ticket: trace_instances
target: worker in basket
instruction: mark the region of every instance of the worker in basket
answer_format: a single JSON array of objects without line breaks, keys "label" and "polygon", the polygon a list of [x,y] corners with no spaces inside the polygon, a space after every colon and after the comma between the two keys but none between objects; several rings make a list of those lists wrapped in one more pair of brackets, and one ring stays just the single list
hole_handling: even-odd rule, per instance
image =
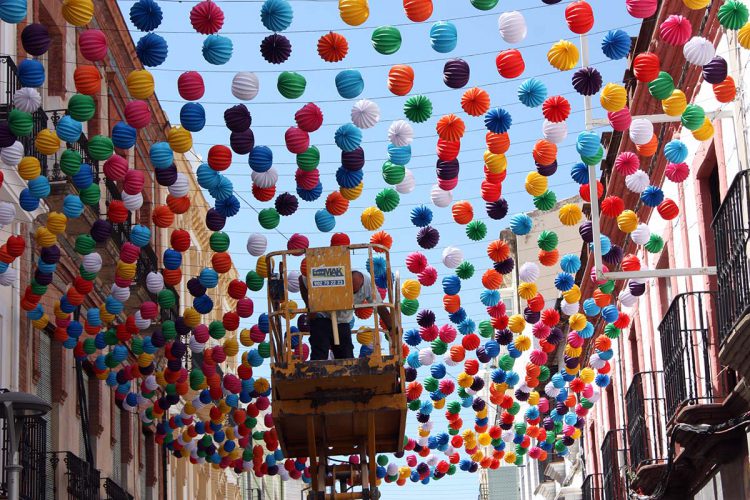
[{"label": "worker in basket", "polygon": [[[325,360],[329,358],[329,351],[332,351],[335,359],[348,359],[354,357],[354,349],[352,339],[351,323],[354,316],[354,311],[350,309],[336,312],[339,338],[339,345],[334,344],[333,330],[330,313],[310,313],[308,320],[310,328],[311,360]],[[352,284],[354,301],[354,305],[369,304],[377,304],[382,303],[379,293],[373,291],[370,278],[360,271],[352,269]],[[378,306],[377,311],[387,330],[392,330],[392,319],[389,310],[383,306]],[[301,296],[309,309],[307,279],[304,275],[299,277],[299,285]]]}]

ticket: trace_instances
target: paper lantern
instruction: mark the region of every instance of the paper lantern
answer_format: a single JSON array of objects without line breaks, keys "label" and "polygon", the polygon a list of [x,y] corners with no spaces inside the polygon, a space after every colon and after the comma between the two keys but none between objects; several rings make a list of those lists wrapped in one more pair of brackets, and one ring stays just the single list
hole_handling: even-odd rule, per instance
[{"label": "paper lantern", "polygon": [[[259,91],[259,80],[256,74],[251,72],[244,71],[236,73],[232,80],[231,89],[232,95],[238,99],[243,100],[251,100],[255,98]],[[196,96],[200,93],[200,96],[196,97],[198,100],[203,94],[203,81],[199,74],[191,72],[198,76],[191,77],[191,81],[200,78],[200,86],[196,81],[190,84],[196,86],[196,91],[191,93],[191,97]],[[201,92],[196,92],[199,87]],[[179,92],[182,96],[182,91]],[[184,96],[182,98],[188,98]]]},{"label": "paper lantern", "polygon": [[669,44],[676,46],[684,45],[690,38],[692,34],[692,26],[689,19],[681,15],[676,15],[674,14],[667,17],[662,23],[659,28],[660,37]]},{"label": "paper lantern", "polygon": [[682,115],[681,121],[683,125],[690,130],[695,130],[701,126],[702,126],[705,120],[705,112],[702,107],[692,104],[687,106]]},{"label": "paper lantern", "polygon": [[313,103],[308,103],[295,113],[295,120],[299,128],[304,131],[312,133],[319,129],[323,122],[323,114],[319,107]]},{"label": "paper lantern", "polygon": [[536,163],[543,165],[549,165],[553,163],[557,156],[557,147],[553,143],[546,140],[539,140],[535,145],[532,151],[532,154]]},{"label": "paper lantern", "polygon": [[445,191],[441,189],[437,186],[433,186],[430,194],[432,203],[436,206],[440,208],[444,208],[451,204],[452,200],[452,193],[449,191]]},{"label": "paper lantern", "polygon": [[318,54],[324,61],[334,63],[339,62],[345,58],[348,53],[349,47],[348,42],[345,37],[337,33],[330,32],[319,38],[317,45]]},{"label": "paper lantern", "polygon": [[[51,40],[47,27],[39,23],[30,23],[21,31],[21,42],[24,49],[30,55],[39,57],[46,53],[49,47]],[[0,18],[4,19],[7,15],[4,14],[3,10],[7,11],[12,8],[13,2],[5,2],[4,6],[0,8]],[[18,2],[19,8],[24,10],[23,18],[26,17],[25,13],[26,5],[22,2]]]},{"label": "paper lantern", "polygon": [[695,139],[701,141],[706,141],[712,138],[714,134],[714,129],[713,124],[710,119],[706,117],[702,126],[692,131],[692,133]]},{"label": "paper lantern", "polygon": [[623,109],[627,103],[627,92],[623,86],[615,83],[608,83],[602,90],[600,97],[600,102],[603,108],[609,112],[617,112]]},{"label": "paper lantern", "polygon": [[617,218],[618,228],[622,231],[626,233],[631,233],[637,229],[638,225],[638,219],[636,214],[631,210],[624,210]]},{"label": "paper lantern", "polygon": [[17,69],[18,77],[22,86],[25,87],[41,87],[45,81],[45,72],[44,67],[40,61],[33,59],[25,59],[18,64]]},{"label": "paper lantern", "polygon": [[464,134],[465,130],[465,124],[460,118],[452,114],[442,116],[435,126],[439,137],[444,140],[449,141],[460,141]]},{"label": "paper lantern", "polygon": [[120,149],[129,149],[135,145],[137,132],[134,128],[124,122],[118,122],[113,126],[111,136],[114,146]]},{"label": "paper lantern", "polygon": [[93,17],[94,11],[94,5],[92,0],[63,0],[62,5],[62,14],[65,20],[72,25],[78,27],[83,26],[89,23]]},{"label": "paper lantern", "polygon": [[41,96],[37,90],[33,88],[21,88],[14,93],[13,98],[13,105],[19,110],[26,113],[32,113],[40,107],[41,103]]},{"label": "paper lantern", "polygon": [[433,14],[433,4],[432,0],[404,0],[403,2],[404,10],[408,19],[414,22],[422,22],[427,20]]},{"label": "paper lantern", "polygon": [[734,80],[731,76],[727,76],[725,80],[720,83],[713,85],[713,91],[716,98],[719,102],[723,103],[727,103],[731,102],[735,99],[737,90],[736,85]]},{"label": "paper lantern", "polygon": [[512,79],[519,77],[525,69],[525,64],[521,52],[516,49],[508,49],[500,52],[496,59],[496,67],[499,73],[503,78]]},{"label": "paper lantern", "polygon": [[747,24],[750,17],[750,12],[747,7],[743,2],[735,0],[729,0],[720,6],[717,17],[721,26],[728,30],[738,30]]},{"label": "paper lantern", "polygon": [[569,117],[571,110],[571,106],[567,99],[561,96],[552,96],[544,101],[542,108],[543,116],[549,121],[555,123],[564,121]]},{"label": "paper lantern", "polygon": [[303,95],[306,87],[306,79],[301,74],[294,72],[287,71],[280,73],[277,82],[277,88],[282,96],[288,99],[297,99]]},{"label": "paper lantern", "polygon": [[650,94],[657,99],[662,100],[667,99],[671,96],[675,89],[674,82],[670,74],[662,70],[657,77],[648,84]]},{"label": "paper lantern", "polygon": [[462,59],[450,59],[445,63],[443,71],[443,82],[450,88],[456,89],[464,87],[468,83],[470,76],[470,68],[468,63]]},{"label": "paper lantern", "polygon": [[575,90],[580,94],[586,96],[591,96],[597,93],[601,89],[602,83],[602,75],[594,68],[588,67],[577,70],[572,77],[572,83]]},{"label": "paper lantern", "polygon": [[180,114],[180,123],[185,130],[192,132],[198,132],[204,128],[206,121],[205,110],[201,104],[193,102],[188,102],[181,107]]},{"label": "paper lantern", "polygon": [[280,64],[286,61],[291,56],[292,48],[291,42],[284,36],[277,33],[268,36],[262,40],[260,47],[261,54],[266,61],[272,64]]},{"label": "paper lantern", "polygon": [[71,117],[66,115],[67,116],[62,117],[58,123],[55,132],[62,141],[73,143],[78,141],[82,132],[82,124]]},{"label": "paper lantern", "polygon": [[446,21],[440,21],[433,24],[430,30],[430,40],[433,50],[440,53],[448,53],[455,49],[458,35],[456,27],[453,23]]},{"label": "paper lantern", "polygon": [[[128,75],[126,81],[128,90],[133,98],[147,100],[154,92],[154,79],[150,72],[146,70],[133,70]],[[88,66],[78,66],[77,71]]]},{"label": "paper lantern", "polygon": [[718,84],[723,82],[727,78],[728,72],[728,68],[727,61],[720,56],[716,56],[704,66],[702,71],[704,80],[711,84]]},{"label": "paper lantern", "polygon": [[315,220],[316,226],[320,232],[329,232],[334,229],[336,224],[335,217],[323,209],[324,210],[318,210],[315,215]]},{"label": "paper lantern", "polygon": [[570,204],[562,205],[559,211],[559,219],[564,225],[569,226],[577,225],[580,221],[583,215],[580,207],[576,204]]},{"label": "paper lantern", "polygon": [[432,102],[426,96],[420,95],[416,95],[408,98],[404,105],[404,115],[411,121],[415,123],[422,123],[426,121],[431,117],[433,109]]},{"label": "paper lantern", "polygon": [[27,16],[27,2],[20,0],[6,0],[0,4],[0,19],[10,24],[17,24],[23,21]]},{"label": "paper lantern", "polygon": [[626,8],[629,14],[633,17],[641,19],[645,19],[652,16],[656,12],[658,5],[657,0],[626,0]]},{"label": "paper lantern", "polygon": [[224,113],[225,126],[233,132],[242,132],[248,129],[252,122],[252,118],[250,112],[244,104],[238,104],[227,109]]},{"label": "paper lantern", "polygon": [[673,200],[669,199],[666,199],[658,205],[657,210],[662,218],[666,220],[671,220],[675,218],[679,215],[679,208]]},{"label": "paper lantern", "polygon": [[513,44],[519,43],[525,39],[527,34],[527,29],[526,22],[522,14],[517,11],[510,11],[508,12],[504,12],[499,16],[498,23],[500,34],[503,39],[506,43]]},{"label": "paper lantern", "polygon": [[403,120],[397,120],[391,124],[388,130],[388,140],[396,146],[407,146],[413,141],[413,130],[411,125],[407,122]]},{"label": "paper lantern", "polygon": [[484,119],[485,125],[488,130],[493,133],[498,134],[506,133],[512,124],[512,117],[509,112],[502,108],[493,108],[486,113]]},{"label": "paper lantern", "polygon": [[742,47],[746,49],[750,49],[750,24],[746,24],[737,32],[737,41]]},{"label": "paper lantern", "polygon": [[141,38],[140,38],[136,46],[136,54],[144,66],[155,67],[161,65],[166,59],[168,55],[168,46],[166,40],[160,36],[154,33],[149,33]]},{"label": "paper lantern", "polygon": [[338,4],[340,17],[345,23],[351,26],[358,26],[364,23],[369,17],[369,7],[368,0],[339,0]]},{"label": "paper lantern", "polygon": [[151,113],[148,104],[144,101],[139,101],[137,100],[128,102],[125,107],[125,120],[128,125],[136,129],[145,128],[151,123]]},{"label": "paper lantern", "polygon": [[190,15],[190,21],[193,28],[200,34],[208,35],[216,33],[222,28],[224,21],[224,14],[220,7],[214,2],[210,0],[203,0],[191,8]]},{"label": "paper lantern", "polygon": [[636,56],[633,63],[633,71],[636,78],[639,81],[648,83],[653,80],[659,75],[660,67],[660,61],[657,54],[650,52],[643,52]]},{"label": "paper lantern", "polygon": [[161,8],[155,0],[138,0],[131,6],[129,14],[130,19],[134,26],[141,31],[147,32],[157,29],[160,25],[163,19],[163,14]]},{"label": "paper lantern", "polygon": [[646,144],[636,145],[636,150],[640,156],[649,157],[653,156],[656,152],[658,147],[658,139],[655,133]]},{"label": "paper lantern", "polygon": [[698,36],[693,36],[683,47],[683,55],[688,62],[694,65],[703,66],[709,63],[715,57],[715,49],[712,43],[705,38]]},{"label": "paper lantern", "polygon": [[37,135],[34,142],[35,146],[39,152],[45,155],[51,155],[55,153],[59,150],[61,144],[59,139],[55,132],[48,129],[42,129]]},{"label": "paper lantern", "polygon": [[220,35],[212,34],[207,36],[204,40],[202,48],[202,55],[207,62],[214,65],[222,65],[226,63],[231,59],[233,52],[233,44],[230,38]]},{"label": "paper lantern", "polygon": [[633,143],[637,145],[643,145],[648,143],[654,135],[653,125],[648,119],[639,118],[632,121],[629,131],[629,136]]},{"label": "paper lantern", "polygon": [[477,117],[485,114],[490,109],[490,96],[485,90],[475,87],[468,90],[462,95],[461,102],[462,109],[471,116]]},{"label": "paper lantern", "polygon": [[619,60],[627,57],[630,52],[632,41],[630,35],[623,30],[617,29],[608,32],[602,40],[602,50],[606,57],[612,60]]},{"label": "paper lantern", "polygon": [[665,113],[670,116],[680,116],[685,110],[687,106],[687,98],[684,93],[679,89],[674,89],[667,99],[662,100],[662,107]]},{"label": "paper lantern", "polygon": [[403,96],[409,93],[413,87],[414,79],[414,71],[409,65],[395,65],[389,70],[388,83],[388,89],[395,95]]},{"label": "paper lantern", "polygon": [[565,140],[568,134],[566,121],[555,123],[545,119],[543,124],[542,131],[545,140],[555,144],[560,144]]},{"label": "paper lantern", "polygon": [[366,100],[361,100],[354,104],[351,114],[352,120],[355,126],[360,129],[365,129],[373,127],[379,121],[380,113],[378,106],[374,102]]},{"label": "paper lantern", "polygon": [[574,34],[585,34],[593,27],[594,21],[594,17],[593,10],[589,4],[583,0],[579,0],[571,3],[565,8],[565,18],[569,28]]},{"label": "paper lantern", "polygon": [[579,56],[579,52],[577,48],[572,42],[566,40],[562,40],[552,45],[547,54],[548,62],[555,68],[561,71],[566,71],[572,69],[578,64]]},{"label": "paper lantern", "polygon": [[607,113],[609,121],[614,130],[622,132],[628,129],[631,125],[632,119],[629,108],[624,107],[618,111],[612,112]]},{"label": "paper lantern", "polygon": [[390,55],[395,53],[400,49],[402,40],[400,31],[396,28],[392,26],[381,26],[374,30],[371,36],[371,41],[374,49],[377,52],[384,55]]},{"label": "paper lantern", "polygon": [[396,185],[395,188],[400,194],[407,194],[411,193],[414,189],[416,184],[415,179],[413,173],[409,169],[405,169],[405,173],[404,178],[401,182]]},{"label": "paper lantern", "polygon": [[185,153],[192,148],[192,137],[190,131],[180,126],[175,126],[170,128],[167,133],[167,137],[170,148],[174,151],[180,153]]}]

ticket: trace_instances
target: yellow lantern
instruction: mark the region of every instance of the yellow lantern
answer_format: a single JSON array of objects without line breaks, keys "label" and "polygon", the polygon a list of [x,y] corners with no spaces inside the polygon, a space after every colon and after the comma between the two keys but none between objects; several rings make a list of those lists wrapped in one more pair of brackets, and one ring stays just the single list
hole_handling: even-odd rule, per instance
[{"label": "yellow lantern", "polygon": [[567,40],[562,40],[552,45],[547,54],[547,58],[550,64],[555,68],[561,71],[567,71],[573,69],[578,64],[579,56],[578,48],[571,42]]},{"label": "yellow lantern", "polygon": [[358,26],[364,23],[369,17],[369,7],[368,0],[339,0],[339,10],[341,19],[347,24],[351,26]]},{"label": "yellow lantern", "polygon": [[[260,256],[256,263],[256,273],[263,278],[268,278],[269,274],[269,271],[265,256]],[[271,267],[273,268],[274,263],[272,258],[271,261]]]},{"label": "yellow lantern", "polygon": [[593,382],[595,377],[595,373],[593,369],[589,367],[584,367],[581,371],[579,375],[579,378],[584,382],[588,384],[592,383]]},{"label": "yellow lantern", "polygon": [[375,207],[369,207],[364,209],[361,215],[361,222],[363,226],[369,231],[374,231],[381,227],[384,222],[384,214],[379,208]]},{"label": "yellow lantern", "polygon": [[170,147],[174,152],[181,153],[185,153],[189,151],[193,145],[191,132],[180,126],[174,126],[168,131],[167,138]]},{"label": "yellow lantern", "polygon": [[224,341],[223,345],[223,349],[227,357],[233,357],[237,355],[239,351],[239,344],[236,337],[232,336]]},{"label": "yellow lantern", "polygon": [[675,89],[667,99],[662,100],[662,106],[664,113],[670,116],[681,116],[684,112],[687,106],[687,98],[683,91],[679,89]]},{"label": "yellow lantern", "polygon": [[445,397],[441,399],[433,402],[433,405],[434,409],[441,410],[444,408],[446,401]]},{"label": "yellow lantern", "polygon": [[147,70],[143,69],[144,70],[133,70],[128,74],[126,82],[128,89],[132,97],[136,99],[146,100],[152,96],[154,92],[154,79],[151,73]]},{"label": "yellow lantern", "polygon": [[57,152],[60,148],[61,142],[56,133],[48,129],[42,129],[37,135],[35,142],[36,149],[41,153],[45,155],[51,155]]},{"label": "yellow lantern", "polygon": [[473,377],[464,372],[462,372],[458,375],[457,379],[458,385],[461,387],[466,388],[470,387],[473,383]]},{"label": "yellow lantern", "polygon": [[531,405],[537,405],[539,401],[540,397],[540,394],[536,391],[532,391],[529,395],[528,400],[528,404]]},{"label": "yellow lantern", "polygon": [[530,337],[521,333],[514,341],[514,344],[517,350],[524,352],[530,349],[532,342]]},{"label": "yellow lantern", "polygon": [[699,141],[706,141],[712,138],[714,134],[714,128],[712,123],[710,119],[705,118],[703,125],[697,129],[692,131],[694,138]]},{"label": "yellow lantern", "polygon": [[484,161],[490,173],[496,174],[500,174],[507,169],[507,157],[503,154],[495,154],[488,150],[484,154]]},{"label": "yellow lantern", "polygon": [[51,212],[48,216],[46,227],[52,234],[57,235],[62,233],[66,230],[67,218],[64,214],[57,212]]},{"label": "yellow lantern", "polygon": [[683,0],[684,5],[692,10],[698,10],[706,8],[710,2],[710,0]]},{"label": "yellow lantern", "polygon": [[508,320],[508,328],[511,332],[520,334],[524,329],[526,325],[526,322],[523,316],[519,314],[515,314],[510,316]]},{"label": "yellow lantern", "polygon": [[89,23],[93,17],[94,13],[94,7],[93,0],[63,0],[62,9],[63,18],[69,23],[74,26],[80,27]]},{"label": "yellow lantern", "polygon": [[521,298],[525,300],[530,300],[536,296],[538,292],[537,284],[533,283],[529,283],[523,282],[518,285],[518,293]]},{"label": "yellow lantern", "polygon": [[570,203],[562,206],[559,211],[559,219],[563,225],[570,226],[577,225],[580,221],[583,215],[581,208],[576,204]]},{"label": "yellow lantern", "polygon": [[745,49],[750,50],[750,21],[743,26],[743,27],[738,30],[738,43]]},{"label": "yellow lantern", "polygon": [[357,342],[361,345],[369,345],[373,343],[374,337],[373,331],[369,329],[365,329],[357,332]]},{"label": "yellow lantern", "polygon": [[548,184],[547,177],[543,176],[535,171],[531,171],[527,176],[525,182],[525,188],[528,194],[535,197],[541,195],[546,192],[548,188]]},{"label": "yellow lantern", "polygon": [[38,227],[35,233],[35,238],[38,245],[43,248],[55,245],[57,241],[57,237],[45,227]]},{"label": "yellow lantern", "polygon": [[626,233],[631,233],[637,229],[639,221],[637,215],[631,210],[624,210],[617,218],[618,228],[622,231]]},{"label": "yellow lantern", "polygon": [[270,385],[267,379],[266,379],[262,377],[255,381],[254,388],[258,393],[264,393],[269,389]]},{"label": "yellow lantern", "polygon": [[41,168],[39,160],[35,157],[31,156],[27,156],[22,158],[17,167],[19,175],[22,179],[28,181],[37,177],[41,175]]},{"label": "yellow lantern", "polygon": [[564,353],[566,356],[574,358],[580,356],[582,352],[582,348],[581,347],[575,348],[573,347],[569,344],[567,344],[564,349]]},{"label": "yellow lantern", "polygon": [[609,83],[601,90],[600,103],[604,109],[609,112],[616,112],[621,110],[627,105],[627,92],[624,86],[614,83]]},{"label": "yellow lantern", "polygon": [[47,315],[43,314],[40,318],[32,321],[32,324],[36,329],[41,330],[45,329],[49,323],[49,319]]},{"label": "yellow lantern", "polygon": [[571,329],[577,331],[581,331],[586,327],[587,321],[586,316],[581,313],[575,313],[569,317],[569,324]]},{"label": "yellow lantern", "polygon": [[243,329],[240,333],[240,343],[245,347],[249,347],[253,345],[254,343],[251,338],[250,335],[250,330],[248,329]]},{"label": "yellow lantern", "polygon": [[412,279],[407,279],[402,283],[401,290],[402,295],[407,299],[412,300],[416,300],[419,296],[421,291],[421,287],[420,283],[416,280]]},{"label": "yellow lantern", "polygon": [[183,315],[183,319],[186,326],[193,328],[200,323],[201,316],[199,312],[191,307],[189,307],[184,310]]},{"label": "yellow lantern", "polygon": [[515,452],[511,451],[507,451],[504,457],[504,461],[508,464],[514,464],[516,460],[516,456]]},{"label": "yellow lantern", "polygon": [[364,184],[361,181],[358,185],[352,188],[347,188],[341,187],[339,190],[341,194],[345,199],[349,201],[353,201],[357,199],[361,196],[363,189]]},{"label": "yellow lantern", "polygon": [[121,278],[127,280],[131,280],[135,277],[136,267],[136,263],[127,263],[120,260],[117,262],[116,269],[116,275]]}]

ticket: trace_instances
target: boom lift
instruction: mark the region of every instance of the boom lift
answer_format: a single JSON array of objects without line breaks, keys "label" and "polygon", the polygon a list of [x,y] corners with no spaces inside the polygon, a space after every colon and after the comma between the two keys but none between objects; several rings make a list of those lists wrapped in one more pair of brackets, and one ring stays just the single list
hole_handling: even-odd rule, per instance
[{"label": "boom lift", "polygon": [[[269,269],[273,269],[273,259],[280,259],[279,277],[284,289],[278,287],[273,298],[269,285],[268,303],[271,338],[271,372],[274,421],[282,450],[287,457],[309,457],[312,484],[308,500],[378,499],[379,495],[376,484],[376,454],[403,451],[407,408],[401,346],[400,285],[398,275],[392,275],[388,249],[380,245],[353,245],[272,252],[265,257]],[[294,352],[293,343],[301,347],[303,338],[309,332],[291,332],[292,318],[301,313],[330,312],[373,308],[372,325],[358,331],[367,335],[371,333],[373,352],[369,357],[349,359],[304,361]],[[371,264],[374,252],[380,252],[386,260],[387,294],[380,306],[389,309],[393,326],[389,332],[381,328],[377,308],[372,304],[354,304],[351,271],[351,254],[366,253]],[[287,272],[290,257],[305,255],[309,308],[296,307],[289,299]],[[359,464],[337,463],[330,457],[343,456],[359,456]],[[339,342],[336,314],[331,314],[335,345]],[[372,271],[370,276],[373,293],[378,293]],[[381,336],[388,341],[388,345],[381,348]],[[341,485],[337,493],[336,482]]]}]

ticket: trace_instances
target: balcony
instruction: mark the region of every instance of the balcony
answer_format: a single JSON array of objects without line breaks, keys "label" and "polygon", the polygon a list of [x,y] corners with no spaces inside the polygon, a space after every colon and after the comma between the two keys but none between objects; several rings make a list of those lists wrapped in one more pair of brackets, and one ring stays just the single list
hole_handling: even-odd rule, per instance
[{"label": "balcony", "polygon": [[91,464],[70,452],[66,452],[64,459],[66,466],[65,474],[67,478],[67,491],[70,499],[83,499],[100,500],[100,471]]},{"label": "balcony", "polygon": [[631,470],[634,474],[632,488],[646,492],[653,492],[661,478],[665,467],[665,459],[667,455],[666,432],[665,428],[664,415],[665,400],[662,395],[661,384],[662,371],[636,373],[626,393],[627,430],[630,465]]},{"label": "balcony", "polygon": [[104,482],[104,488],[106,497],[105,500],[133,500],[134,496],[129,493],[119,485],[110,478],[106,478]]},{"label": "balcony", "polygon": [[625,465],[625,438],[623,429],[608,430],[601,447],[602,459],[602,491],[604,500],[618,500],[626,498],[626,488],[622,472]]},{"label": "balcony", "polygon": [[582,495],[582,500],[603,500],[604,498],[602,484],[602,473],[588,474],[584,480],[581,487]]},{"label": "balcony", "polygon": [[[19,462],[22,467],[20,486],[19,490],[21,500],[35,500],[44,497],[47,476],[46,471],[46,445],[47,423],[45,419],[40,417],[25,418],[22,426],[19,449]],[[9,447],[7,427],[7,420],[3,419],[2,432],[2,464],[9,464]],[[6,498],[8,493],[7,486],[7,470],[2,466],[0,485],[0,497]]]},{"label": "balcony", "polygon": [[712,224],[716,247],[717,277],[719,288],[717,296],[718,310],[718,337],[721,344],[720,357],[721,363],[734,369],[742,376],[750,378],[750,298],[750,171],[745,170],[737,174],[716,214]]}]

